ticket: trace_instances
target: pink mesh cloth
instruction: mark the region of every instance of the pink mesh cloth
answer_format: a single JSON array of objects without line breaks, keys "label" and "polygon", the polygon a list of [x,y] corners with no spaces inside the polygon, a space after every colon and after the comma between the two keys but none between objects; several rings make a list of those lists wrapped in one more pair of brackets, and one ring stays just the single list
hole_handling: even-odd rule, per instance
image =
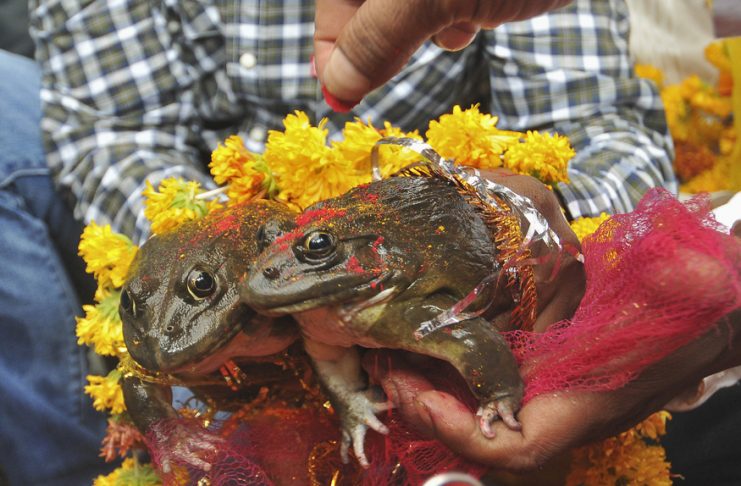
[{"label": "pink mesh cloth", "polygon": [[586,293],[573,319],[556,323],[543,334],[512,332],[508,337],[519,360],[526,384],[526,400],[543,393],[559,390],[614,390],[624,385],[646,368],[712,328],[724,316],[741,305],[741,283],[739,277],[741,257],[739,240],[728,234],[712,217],[706,197],[698,196],[683,205],[666,191],[655,189],[648,193],[633,212],[612,217],[583,242],[587,280]]},{"label": "pink mesh cloth", "polygon": [[[699,197],[683,205],[665,191],[654,190],[647,194],[634,212],[613,217],[583,243],[588,289],[574,318],[554,324],[543,334],[515,331],[506,334],[521,365],[526,385],[526,400],[543,393],[559,390],[612,390],[621,387],[647,367],[712,328],[723,316],[741,305],[740,242],[725,233],[710,215],[707,200]],[[270,411],[244,421],[218,449],[210,472],[180,464],[188,473],[189,485],[208,475],[212,485],[248,484],[253,485],[308,484],[309,456],[318,444],[327,444],[328,451],[317,474],[328,485],[332,471],[340,471],[339,484],[386,485],[391,484],[418,485],[435,473],[449,470],[466,471],[480,478],[486,468],[456,456],[440,443],[420,437],[391,412],[381,418],[391,429],[389,437],[370,432],[366,440],[366,452],[373,467],[366,471],[341,466],[336,443],[341,433],[322,411],[302,408]],[[451,391],[473,409],[475,403],[459,376],[443,373],[430,373],[437,387]],[[149,445],[155,464],[160,466],[163,449],[150,438]],[[172,472],[164,477],[166,485],[185,483]]]}]

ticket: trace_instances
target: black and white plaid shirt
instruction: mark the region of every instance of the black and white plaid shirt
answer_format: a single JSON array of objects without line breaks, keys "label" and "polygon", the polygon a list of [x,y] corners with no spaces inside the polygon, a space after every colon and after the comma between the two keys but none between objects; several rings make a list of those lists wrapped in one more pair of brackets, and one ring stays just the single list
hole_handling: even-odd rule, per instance
[{"label": "black and white plaid shirt", "polygon": [[43,129],[49,161],[59,185],[73,196],[77,216],[107,224],[140,242],[148,233],[141,195],[145,179],[155,182],[169,176],[181,176],[214,187],[207,171],[210,151],[231,134],[240,133],[251,150],[261,151],[268,129],[281,129],[283,116],[299,108],[316,121],[328,116],[330,133],[337,133],[352,117],[369,118],[377,125],[386,120],[405,129],[425,131],[429,121],[451,110],[453,105],[482,101],[482,109],[500,117],[499,128],[552,130],[568,135],[578,154],[569,167],[572,183],[558,188],[571,217],[629,211],[648,188],[659,185],[676,189],[671,166],[672,148],[657,90],[650,82],[635,78],[629,58],[627,6],[620,0],[578,0],[568,7],[524,22],[511,23],[480,34],[474,44],[460,52],[450,53],[426,43],[394,80],[371,94],[349,114],[334,114],[323,101],[318,84],[312,73],[313,1],[294,0],[32,0],[32,30],[43,71]]}]

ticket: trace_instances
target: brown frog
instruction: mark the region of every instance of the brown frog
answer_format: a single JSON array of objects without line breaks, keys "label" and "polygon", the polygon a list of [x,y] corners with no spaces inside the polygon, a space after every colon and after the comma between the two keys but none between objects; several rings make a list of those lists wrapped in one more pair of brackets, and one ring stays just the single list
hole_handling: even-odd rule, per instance
[{"label": "brown frog", "polygon": [[241,286],[240,295],[250,307],[268,316],[294,315],[300,325],[306,350],[312,359],[318,376],[340,416],[342,427],[342,458],[346,461],[350,444],[361,465],[369,465],[362,446],[368,427],[385,434],[388,430],[375,415],[391,406],[372,398],[359,364],[358,346],[368,348],[393,348],[438,358],[452,364],[464,378],[480,404],[480,429],[488,437],[494,437],[493,421],[500,417],[512,430],[521,427],[514,415],[520,407],[523,385],[515,359],[497,328],[506,328],[514,304],[512,293],[495,285],[485,287],[466,310],[468,318],[419,338],[416,334],[422,324],[440,315],[468,296],[483,280],[499,274],[498,252],[482,206],[474,204],[472,198],[449,181],[429,173],[421,177],[396,177],[358,187],[343,196],[314,204],[296,218],[294,229],[273,241],[258,258]]},{"label": "brown frog", "polygon": [[[219,370],[233,372],[227,378],[236,390],[243,366],[249,382],[253,376],[258,376],[254,387],[244,386],[245,399],[262,384],[285,379],[287,374],[273,363],[276,354],[285,350],[300,336],[291,318],[269,318],[257,314],[238,299],[238,282],[263,246],[278,234],[281,222],[292,220],[293,214],[277,203],[259,202],[218,210],[199,220],[188,222],[171,232],[152,237],[139,249],[122,289],[119,311],[123,322],[124,339],[131,357],[145,373],[126,373],[123,382],[124,397],[130,416],[140,430],[148,433],[159,420],[178,417],[172,405],[171,382],[189,384],[196,394],[210,397],[233,396]],[[163,459],[177,459],[199,467],[209,467],[202,459],[202,452],[214,448],[206,433],[202,437],[180,436],[176,431],[168,437],[157,437],[166,443],[161,449],[173,454]],[[167,379],[148,379],[146,374]],[[263,225],[270,219],[271,226]]]}]

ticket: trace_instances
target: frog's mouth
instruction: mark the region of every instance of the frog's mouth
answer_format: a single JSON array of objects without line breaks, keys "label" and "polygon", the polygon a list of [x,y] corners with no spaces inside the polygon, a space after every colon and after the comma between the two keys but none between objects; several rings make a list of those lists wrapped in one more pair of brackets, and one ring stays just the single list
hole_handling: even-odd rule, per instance
[{"label": "frog's mouth", "polygon": [[375,278],[330,294],[325,292],[315,297],[307,298],[298,297],[291,301],[272,302],[270,298],[262,299],[248,289],[243,296],[248,303],[264,315],[275,316],[300,313],[317,308],[342,303],[344,308],[349,310],[355,307],[359,309],[367,307],[366,302],[385,301],[400,291],[397,285],[388,286],[388,284],[398,272],[392,270],[388,270],[381,273]]}]

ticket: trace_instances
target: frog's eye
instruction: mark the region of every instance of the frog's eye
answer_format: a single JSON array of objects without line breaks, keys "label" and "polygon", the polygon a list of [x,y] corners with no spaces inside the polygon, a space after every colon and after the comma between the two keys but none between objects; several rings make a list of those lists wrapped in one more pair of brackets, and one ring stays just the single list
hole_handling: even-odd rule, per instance
[{"label": "frog's eye", "polygon": [[136,307],[134,299],[132,299],[130,294],[128,290],[122,290],[120,298],[120,306],[123,311],[135,317],[136,311]]},{"label": "frog's eye", "polygon": [[306,236],[303,242],[304,255],[309,258],[314,259],[321,259],[331,254],[334,250],[335,246],[334,237],[328,233],[319,231],[315,231]]},{"label": "frog's eye", "polygon": [[187,284],[187,288],[192,297],[197,300],[201,300],[213,294],[216,288],[215,280],[212,275],[205,271],[201,270],[194,270],[189,273]]}]

